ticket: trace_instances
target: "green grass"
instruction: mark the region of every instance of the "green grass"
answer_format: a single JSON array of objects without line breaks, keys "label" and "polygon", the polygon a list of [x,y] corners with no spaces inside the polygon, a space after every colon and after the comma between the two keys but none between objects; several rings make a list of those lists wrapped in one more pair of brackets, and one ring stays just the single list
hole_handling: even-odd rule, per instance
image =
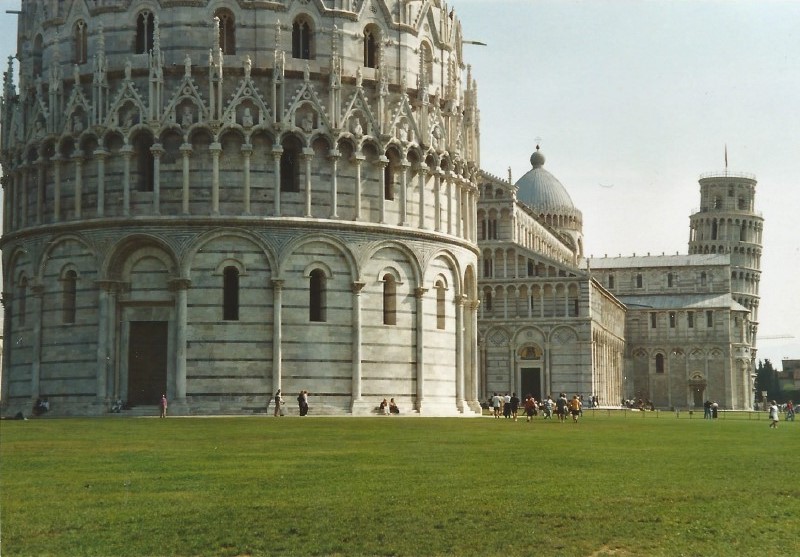
[{"label": "green grass", "polygon": [[51,419],[0,422],[0,455],[2,555],[211,555],[447,555],[678,556],[793,554],[800,549],[800,481],[797,476],[800,447],[800,426],[783,422],[777,430],[768,429],[766,420],[734,420],[644,419],[599,413],[576,424],[538,421],[532,424],[491,419],[341,418]]}]

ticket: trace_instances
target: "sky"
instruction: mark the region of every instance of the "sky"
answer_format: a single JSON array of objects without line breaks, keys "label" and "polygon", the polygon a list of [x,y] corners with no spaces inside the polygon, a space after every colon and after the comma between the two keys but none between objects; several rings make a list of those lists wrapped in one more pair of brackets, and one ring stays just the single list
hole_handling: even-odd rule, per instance
[{"label": "sky", "polygon": [[[514,182],[531,168],[529,160],[538,142],[546,159],[545,168],[561,181],[584,216],[585,254],[598,257],[688,252],[689,217],[700,206],[699,175],[724,170],[726,149],[729,171],[756,174],[756,210],[765,217],[760,292],[758,359],[768,358],[778,370],[782,358],[800,359],[800,258],[800,120],[800,1],[754,0],[450,0],[464,28],[464,39],[484,42],[486,46],[464,45],[465,58],[477,82],[481,117],[481,167],[488,172],[506,178],[510,167]],[[19,0],[0,0],[0,54],[15,54],[16,16],[4,11],[18,9]]]}]

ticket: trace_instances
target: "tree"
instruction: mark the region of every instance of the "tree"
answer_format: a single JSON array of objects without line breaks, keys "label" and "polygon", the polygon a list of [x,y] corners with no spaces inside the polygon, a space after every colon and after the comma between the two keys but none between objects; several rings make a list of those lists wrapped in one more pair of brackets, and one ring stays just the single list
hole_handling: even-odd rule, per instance
[{"label": "tree", "polygon": [[756,400],[760,400],[762,391],[767,391],[767,400],[777,400],[780,396],[780,387],[778,379],[777,372],[773,367],[769,359],[758,362],[755,384],[756,396]]}]

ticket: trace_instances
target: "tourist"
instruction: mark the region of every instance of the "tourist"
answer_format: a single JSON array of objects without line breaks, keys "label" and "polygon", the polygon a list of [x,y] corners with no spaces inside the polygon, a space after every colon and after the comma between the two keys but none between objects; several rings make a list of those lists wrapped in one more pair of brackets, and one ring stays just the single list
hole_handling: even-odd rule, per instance
[{"label": "tourist", "polygon": [[503,414],[504,418],[511,418],[511,395],[507,392],[503,398]]},{"label": "tourist", "polygon": [[786,420],[789,421],[794,421],[795,417],[795,409],[792,400],[789,400],[786,405]]},{"label": "tourist", "polygon": [[492,398],[493,414],[495,418],[500,418],[501,397],[495,392]]},{"label": "tourist", "polygon": [[565,393],[560,393],[559,397],[556,402],[556,406],[558,417],[560,422],[565,422],[568,406],[568,402]]},{"label": "tourist", "polygon": [[777,428],[779,420],[779,410],[777,404],[774,399],[769,407],[769,418],[771,421],[769,428]]},{"label": "tourist", "polygon": [[514,421],[517,421],[518,409],[519,409],[520,399],[517,397],[515,391],[510,398],[510,413]]},{"label": "tourist", "polygon": [[543,418],[546,419],[552,419],[553,403],[554,405],[551,395],[548,395],[544,403],[544,407]]},{"label": "tourist", "polygon": [[308,403],[308,391],[305,390],[301,390],[297,398],[298,403],[299,407],[299,412],[300,416],[307,416],[309,408]]},{"label": "tourist", "polygon": [[711,403],[711,409],[712,419],[717,419],[718,417],[719,404],[715,401]]},{"label": "tourist", "polygon": [[384,398],[380,404],[379,408],[380,414],[384,415],[388,415],[389,413],[389,405],[388,400]]},{"label": "tourist", "polygon": [[531,423],[532,417],[536,415],[536,401],[531,394],[527,394],[523,404],[527,418],[526,421]]},{"label": "tourist", "polygon": [[274,413],[274,417],[278,417],[282,415],[281,407],[283,403],[283,400],[281,394],[281,389],[278,389],[274,396],[274,406],[275,404]]},{"label": "tourist", "polygon": [[569,401],[569,410],[572,416],[573,422],[576,424],[581,413],[582,404],[578,396],[579,395],[574,395],[571,401]]},{"label": "tourist", "polygon": [[162,396],[160,402],[160,418],[166,418],[167,412],[167,399],[165,394],[162,394]]},{"label": "tourist", "polygon": [[391,398],[389,404],[389,410],[390,414],[398,414],[398,416],[400,412],[398,407],[396,403],[395,402],[394,398]]}]

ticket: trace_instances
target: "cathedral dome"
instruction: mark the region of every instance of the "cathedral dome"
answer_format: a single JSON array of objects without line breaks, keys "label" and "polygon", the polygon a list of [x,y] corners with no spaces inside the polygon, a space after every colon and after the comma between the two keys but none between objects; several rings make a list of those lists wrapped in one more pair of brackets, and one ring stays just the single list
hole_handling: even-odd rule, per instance
[{"label": "cathedral dome", "polygon": [[537,145],[537,149],[530,158],[532,168],[515,183],[518,189],[517,199],[540,213],[556,213],[571,212],[575,210],[573,202],[566,189],[557,178],[543,168],[545,158]]}]

